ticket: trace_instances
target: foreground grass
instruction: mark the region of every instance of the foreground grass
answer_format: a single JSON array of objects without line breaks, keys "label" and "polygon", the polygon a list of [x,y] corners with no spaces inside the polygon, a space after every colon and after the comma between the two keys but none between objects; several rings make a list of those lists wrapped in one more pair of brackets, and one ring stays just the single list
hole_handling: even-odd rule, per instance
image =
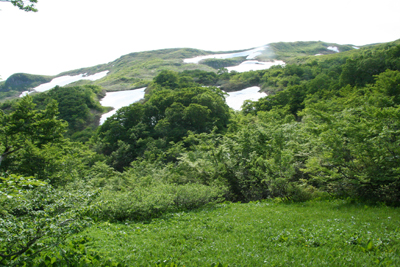
[{"label": "foreground grass", "polygon": [[268,202],[241,204],[225,204],[192,212],[175,213],[148,223],[132,223],[128,222],[119,224],[102,223],[90,228],[86,234],[93,240],[88,246],[116,262],[124,263],[130,266],[148,266],[163,262],[173,262],[181,266],[208,266],[217,262],[231,266],[400,266],[400,213],[398,208],[380,207],[370,207],[359,204],[349,204],[344,201],[335,201],[331,202],[311,202],[296,204],[288,204]]}]

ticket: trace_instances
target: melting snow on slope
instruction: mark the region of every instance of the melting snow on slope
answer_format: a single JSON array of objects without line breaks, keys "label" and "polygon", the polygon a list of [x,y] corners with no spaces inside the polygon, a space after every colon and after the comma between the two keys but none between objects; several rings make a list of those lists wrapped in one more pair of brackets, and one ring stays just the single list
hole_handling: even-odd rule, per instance
[{"label": "melting snow on slope", "polygon": [[[114,110],[102,115],[100,121],[100,125],[104,123],[106,119],[110,117],[115,114],[118,109],[136,102],[144,98],[145,91],[146,87],[138,89],[126,91],[112,92],[108,92],[104,98],[99,102],[103,106],[109,106],[114,107]],[[229,107],[236,110],[240,110],[245,100],[249,100],[256,101],[261,98],[267,96],[265,93],[259,92],[260,87],[254,86],[238,91],[233,92],[229,92],[226,98],[226,102]]]},{"label": "melting snow on slope", "polygon": [[21,97],[22,97],[27,95],[31,92],[29,91],[24,91],[18,96]]},{"label": "melting snow on slope", "polygon": [[329,46],[328,45],[327,49],[338,53],[340,52],[338,48],[339,47]]},{"label": "melting snow on slope", "polygon": [[233,92],[229,92],[227,97],[226,98],[226,102],[228,106],[235,110],[240,110],[245,100],[249,100],[256,101],[261,98],[267,96],[267,94],[260,92],[259,93],[260,87],[256,86],[254,86],[242,90]]},{"label": "melting snow on slope", "polygon": [[244,72],[254,70],[254,71],[259,70],[269,69],[271,67],[277,65],[285,65],[285,62],[279,60],[271,62],[262,62],[255,60],[250,60],[248,61],[242,62],[240,65],[231,67],[227,67],[227,68],[229,72],[231,71]]},{"label": "melting snow on slope", "polygon": [[186,63],[191,63],[198,64],[201,60],[213,58],[220,59],[225,59],[239,57],[245,57],[246,55],[246,59],[255,59],[257,56],[262,54],[262,51],[268,46],[263,46],[249,50],[241,52],[235,53],[220,54],[210,55],[200,56],[183,60],[185,64]]},{"label": "melting snow on slope", "polygon": [[35,88],[33,88],[34,91],[39,92],[43,92],[51,89],[58,85],[59,86],[64,86],[73,82],[75,82],[81,80],[89,80],[94,81],[102,78],[106,76],[109,71],[104,71],[94,74],[95,75],[86,76],[86,74],[81,74],[73,76],[69,76],[69,75],[59,77],[54,79],[48,83],[42,84]]},{"label": "melting snow on slope", "polygon": [[106,119],[116,113],[117,110],[125,106],[127,106],[144,98],[145,91],[146,87],[144,88],[143,88],[132,90],[114,92],[110,92],[106,93],[106,96],[99,102],[103,106],[110,106],[114,108],[113,110],[107,113],[102,115],[100,119],[100,125],[103,124]]}]

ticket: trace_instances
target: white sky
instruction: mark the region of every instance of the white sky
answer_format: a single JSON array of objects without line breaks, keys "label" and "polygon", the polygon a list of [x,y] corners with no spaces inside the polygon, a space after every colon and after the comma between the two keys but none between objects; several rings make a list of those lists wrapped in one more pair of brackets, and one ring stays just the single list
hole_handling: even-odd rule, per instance
[{"label": "white sky", "polygon": [[5,80],[12,73],[22,72],[34,74],[55,75],[65,71],[110,62],[123,55],[133,52],[166,48],[186,47],[217,51],[246,49],[280,41],[320,41],[359,45],[393,41],[400,38],[400,0],[339,0],[335,1],[299,0],[248,0],[244,1],[210,0],[195,1],[177,0],[39,0],[37,13],[27,13],[16,8],[9,3],[0,2],[0,77]]}]

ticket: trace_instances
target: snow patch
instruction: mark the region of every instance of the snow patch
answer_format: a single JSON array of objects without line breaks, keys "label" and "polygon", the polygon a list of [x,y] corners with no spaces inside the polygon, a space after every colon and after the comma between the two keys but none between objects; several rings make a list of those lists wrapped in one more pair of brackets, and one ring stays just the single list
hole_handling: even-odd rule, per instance
[{"label": "snow patch", "polygon": [[264,50],[269,46],[262,46],[253,49],[241,52],[235,53],[220,54],[200,56],[192,58],[184,59],[184,63],[198,64],[201,60],[213,58],[218,59],[225,59],[239,57],[246,57],[246,61],[243,62],[239,65],[226,68],[230,71],[244,72],[252,70],[262,70],[267,69],[275,65],[285,65],[285,62],[281,61],[263,62],[258,61],[253,59],[262,54],[263,50]]},{"label": "snow patch", "polygon": [[76,81],[83,80],[89,80],[94,81],[100,79],[104,77],[108,74],[109,71],[104,71],[89,76],[88,77],[86,73],[73,76],[68,75],[55,78],[51,81],[47,83],[42,84],[32,89],[37,92],[42,92],[47,91],[55,87],[56,86],[64,86]]},{"label": "snow patch", "polygon": [[20,98],[25,96],[29,94],[30,93],[32,92],[30,91],[23,91],[19,96]]},{"label": "snow patch", "polygon": [[231,67],[227,67],[228,71],[231,72],[231,71],[244,72],[254,70],[254,71],[259,70],[269,69],[271,67],[277,65],[285,65],[285,62],[279,60],[270,62],[262,62],[255,60],[249,60],[241,63],[240,65]]},{"label": "snow patch", "polygon": [[213,58],[218,59],[225,59],[239,57],[246,57],[246,59],[254,59],[263,53],[261,52],[267,48],[267,46],[262,46],[253,49],[241,52],[235,53],[220,54],[210,55],[200,56],[192,58],[184,59],[183,62],[186,63],[198,64],[201,60]]},{"label": "snow patch", "polygon": [[100,125],[104,123],[107,118],[110,117],[115,114],[117,110],[125,106],[127,106],[140,100],[144,98],[145,92],[146,87],[138,89],[123,91],[114,92],[110,92],[106,93],[106,96],[99,102],[103,106],[110,106],[114,108],[113,110],[109,112],[102,115],[100,119]]},{"label": "snow patch", "polygon": [[256,101],[263,97],[267,96],[268,95],[262,92],[259,92],[260,88],[261,87],[255,86],[254,86],[242,90],[233,92],[229,92],[227,97],[226,98],[226,102],[228,106],[235,110],[241,110],[241,106],[242,106],[245,100],[249,100]]},{"label": "snow patch", "polygon": [[327,49],[335,52],[338,53],[340,52],[338,48],[339,47],[333,46],[328,46]]}]

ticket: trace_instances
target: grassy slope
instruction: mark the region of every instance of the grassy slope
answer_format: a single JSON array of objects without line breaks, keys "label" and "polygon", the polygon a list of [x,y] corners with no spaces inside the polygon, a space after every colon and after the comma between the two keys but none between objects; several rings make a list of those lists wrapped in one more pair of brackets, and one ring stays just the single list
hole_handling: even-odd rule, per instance
[{"label": "grassy slope", "polygon": [[[58,76],[84,73],[93,74],[101,71],[108,70],[110,71],[107,76],[92,83],[102,86],[108,91],[115,91],[139,88],[145,86],[162,70],[166,69],[175,71],[179,71],[199,69],[209,71],[215,71],[214,69],[205,65],[191,64],[184,64],[182,59],[213,53],[195,49],[183,48],[181,49],[166,49],[151,51],[133,53],[125,55],[114,61],[109,63],[89,68],[85,68],[62,73]],[[77,84],[91,83],[87,81],[79,82]]]},{"label": "grassy slope", "polygon": [[[79,69],[62,73],[59,76],[68,74],[73,75],[84,73],[92,74],[109,69],[110,73],[104,78],[95,82],[85,81],[79,81],[73,85],[90,84],[96,84],[102,86],[108,91],[115,91],[139,88],[145,86],[162,70],[166,69],[175,71],[179,71],[199,69],[207,71],[216,71],[216,69],[207,65],[207,61],[202,64],[187,64],[183,63],[183,59],[202,55],[237,52],[235,51],[213,52],[187,48],[179,48],[175,49],[166,49],[133,53],[123,56],[112,62],[88,68]],[[336,54],[332,51],[325,48],[329,46],[337,46],[342,51],[355,50],[351,45],[342,45],[320,42],[298,42],[294,43],[275,43],[270,45],[257,59],[263,61],[268,61],[276,59],[283,60],[289,63],[295,63],[298,57],[313,56],[318,53],[325,54]],[[215,61],[213,65],[220,63],[226,65],[226,60],[212,60]]]},{"label": "grassy slope", "polygon": [[162,219],[155,220],[150,223],[132,223],[118,224],[102,223],[90,228],[87,234],[94,239],[90,246],[94,249],[118,262],[122,262],[130,266],[146,266],[167,260],[187,266],[208,266],[217,262],[231,266],[376,266],[400,266],[400,229],[398,224],[400,217],[399,208],[377,207],[370,207],[358,204],[350,204],[345,201],[336,200],[331,202],[311,202],[295,204],[288,204],[268,202],[241,204],[222,204],[213,208],[206,208],[193,212],[172,214]]},{"label": "grassy slope", "polygon": [[0,99],[13,98],[18,97],[20,94],[22,92],[35,87],[43,83],[51,81],[53,77],[51,76],[37,75],[22,73],[17,73],[10,76],[7,80],[0,82]]},{"label": "grassy slope", "polygon": [[297,57],[311,56],[315,56],[316,54],[327,55],[332,54],[336,54],[336,52],[327,49],[327,47],[332,46],[338,48],[340,52],[344,52],[349,51],[354,49],[352,45],[342,45],[331,43],[327,43],[319,41],[317,42],[309,41],[311,42],[301,42],[285,43],[281,42],[277,43],[271,43],[270,46],[273,51],[274,51],[276,59],[282,60],[288,63],[296,63],[291,61]]},{"label": "grassy slope", "polygon": [[[83,73],[90,75],[106,70],[110,71],[108,75],[102,79],[93,82],[85,80],[79,81],[69,86],[89,84],[94,84],[102,86],[108,91],[115,91],[139,88],[145,86],[162,70],[166,69],[175,71],[179,71],[199,69],[209,71],[216,71],[216,69],[204,64],[187,64],[183,63],[183,59],[203,55],[224,53],[239,52],[235,51],[214,52],[188,48],[177,48],[173,49],[165,49],[133,53],[125,55],[111,62],[95,66],[73,70],[61,73],[55,77],[66,75],[75,75]],[[345,51],[353,49],[351,45],[342,45],[320,42],[297,42],[293,43],[272,43],[257,59],[263,61],[268,61],[276,59],[284,60],[289,63],[296,63],[299,57],[312,56],[318,53],[325,54],[331,54],[336,53],[325,48],[329,46],[337,46],[341,51]],[[226,64],[226,62],[221,62],[221,64]],[[50,77],[42,76],[49,79]]]}]

